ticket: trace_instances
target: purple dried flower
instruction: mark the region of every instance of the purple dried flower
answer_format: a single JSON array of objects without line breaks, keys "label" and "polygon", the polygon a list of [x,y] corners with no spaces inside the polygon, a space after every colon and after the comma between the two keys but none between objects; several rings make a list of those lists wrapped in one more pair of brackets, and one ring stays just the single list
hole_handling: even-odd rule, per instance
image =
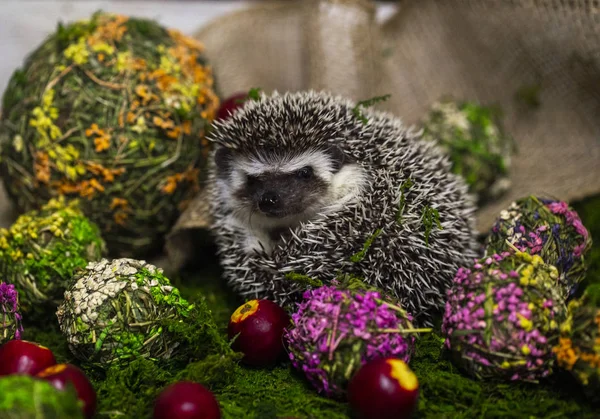
[{"label": "purple dried flower", "polygon": [[359,367],[371,360],[382,357],[396,357],[408,363],[414,347],[415,339],[411,322],[413,318],[398,306],[383,300],[379,292],[374,291],[360,292],[339,289],[332,286],[324,286],[304,293],[304,301],[299,304],[297,312],[292,315],[293,327],[287,330],[284,336],[289,349],[289,355],[294,367],[302,371],[315,388],[329,397],[339,397],[344,395],[349,380]]},{"label": "purple dried flower", "polygon": [[486,256],[510,249],[507,241],[521,251],[534,255],[540,255],[546,263],[556,266],[560,275],[559,280],[568,295],[573,295],[579,282],[583,280],[587,267],[584,255],[591,248],[592,242],[591,236],[581,221],[577,213],[569,207],[566,202],[538,198],[531,196],[512,203],[508,209],[502,212],[497,220],[487,241]]},{"label": "purple dried flower", "polygon": [[15,339],[20,339],[23,328],[21,322],[22,318],[18,310],[18,293],[13,284],[8,284],[0,281],[0,344],[6,340]]},{"label": "purple dried flower", "polygon": [[[454,358],[470,375],[482,379],[496,378],[512,380],[535,381],[550,374],[553,363],[552,346],[558,340],[559,324],[566,316],[565,297],[556,286],[557,270],[552,266],[545,264],[540,257],[521,252],[511,255],[505,254],[492,258],[494,262],[484,267],[459,270],[448,294],[442,329],[446,337],[445,346],[453,352]],[[470,274],[465,278],[465,271]]]}]

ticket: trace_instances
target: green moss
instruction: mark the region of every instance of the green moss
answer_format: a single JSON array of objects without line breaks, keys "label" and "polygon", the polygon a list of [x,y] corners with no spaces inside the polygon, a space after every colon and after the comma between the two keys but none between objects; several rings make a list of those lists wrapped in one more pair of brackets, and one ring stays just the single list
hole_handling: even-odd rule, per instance
[{"label": "green moss", "polygon": [[50,201],[38,211],[32,211],[21,215],[9,229],[0,229],[0,271],[7,273],[6,281],[14,284],[19,293],[20,304],[24,313],[46,315],[54,310],[62,298],[64,292],[74,273],[87,265],[89,261],[98,260],[106,249],[97,226],[88,220],[82,213],[77,200],[66,202],[61,199]]},{"label": "green moss", "polygon": [[350,260],[355,263],[361,262],[364,258],[369,249],[376,238],[381,234],[382,230],[383,229],[378,229],[370,236],[369,237],[364,244],[362,249],[358,252],[350,257]]},{"label": "green moss", "polygon": [[396,217],[397,224],[402,224],[402,217],[406,203],[406,193],[414,184],[413,179],[408,178],[401,184],[400,189],[401,195],[398,210]]},{"label": "green moss", "polygon": [[227,386],[218,392],[218,398],[221,406],[224,419],[232,418],[264,419],[284,417],[341,419],[349,417],[347,404],[334,401],[320,396],[289,366],[279,366],[267,371],[239,367],[235,375],[235,379]]},{"label": "green moss", "polygon": [[83,413],[76,394],[74,390],[70,388],[64,391],[57,390],[50,383],[27,376],[14,375],[0,378],[0,418],[29,419],[76,419],[83,418]]},{"label": "green moss", "polygon": [[390,94],[386,94],[386,95],[374,97],[366,100],[361,101],[360,100],[352,110],[355,117],[360,120],[363,124],[367,124],[368,120],[361,112],[361,107],[364,108],[370,107],[378,103],[388,100],[391,96]]},{"label": "green moss", "polygon": [[[106,413],[112,411],[112,415],[102,414],[100,418],[143,417],[151,408],[154,398],[163,387],[174,380],[186,377],[207,384],[215,393],[220,403],[224,419],[253,418],[265,419],[283,417],[340,419],[349,417],[348,405],[318,396],[298,373],[285,363],[268,370],[254,369],[236,365],[235,355],[217,355],[227,344],[225,337],[229,316],[244,301],[233,295],[219,278],[219,269],[214,265],[206,264],[193,272],[187,272],[173,281],[187,300],[195,305],[206,304],[214,318],[209,334],[220,334],[215,354],[193,362],[185,368],[181,364],[160,365],[143,359],[133,362],[124,370],[112,369],[103,376],[91,371],[99,396],[99,411]],[[589,418],[597,417],[597,409],[586,401],[570,377],[559,373],[538,385],[509,383],[503,384],[491,384],[466,378],[447,358],[439,335],[429,334],[419,339],[411,364],[420,381],[419,418],[556,418],[560,417]],[[38,341],[54,351],[59,361],[73,362],[64,341],[54,328],[28,327],[25,331],[25,339]],[[600,237],[600,196],[573,205],[594,238]],[[600,284],[600,246],[596,242],[589,255],[590,268],[585,284],[592,283]],[[182,336],[192,334],[196,325],[190,324],[187,332],[182,324],[179,330]],[[134,412],[118,417],[116,411]]]},{"label": "green moss", "polygon": [[285,275],[286,280],[292,281],[303,285],[308,286],[318,287],[323,286],[323,282],[318,279],[305,275],[294,272],[290,272]]},{"label": "green moss", "polygon": [[438,210],[427,205],[424,207],[421,219],[421,221],[425,230],[424,232],[425,242],[428,247],[429,243],[429,239],[432,231],[435,226],[442,231],[443,228],[440,222],[440,218]]}]

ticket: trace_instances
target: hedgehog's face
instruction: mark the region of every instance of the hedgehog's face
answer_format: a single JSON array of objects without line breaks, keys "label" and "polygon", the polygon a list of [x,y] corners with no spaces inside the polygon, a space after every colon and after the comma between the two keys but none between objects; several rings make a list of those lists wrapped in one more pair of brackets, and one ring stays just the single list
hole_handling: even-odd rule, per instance
[{"label": "hedgehog's face", "polygon": [[221,190],[225,194],[227,203],[237,217],[252,223],[259,223],[265,227],[281,227],[292,226],[309,219],[330,203],[337,176],[341,175],[344,167],[357,166],[351,163],[340,149],[336,147],[291,152],[268,148],[257,149],[250,155],[219,146],[215,154],[215,165]]}]

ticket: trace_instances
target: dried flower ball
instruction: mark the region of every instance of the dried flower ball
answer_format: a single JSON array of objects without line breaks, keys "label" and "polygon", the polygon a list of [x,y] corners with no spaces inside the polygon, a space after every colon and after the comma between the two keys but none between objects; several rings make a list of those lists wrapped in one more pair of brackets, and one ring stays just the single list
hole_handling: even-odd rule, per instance
[{"label": "dried flower ball", "polygon": [[445,345],[452,353],[455,360],[463,370],[475,378],[534,381],[549,375],[553,365],[552,347],[558,341],[559,325],[566,317],[566,308],[563,296],[556,285],[557,271],[553,266],[545,264],[538,255],[532,256],[522,252],[512,254],[506,252],[482,259],[469,268],[460,268],[455,276],[452,287],[448,292],[448,300],[443,318],[442,331],[446,337]]},{"label": "dried flower ball", "polygon": [[588,262],[585,257],[592,245],[592,238],[576,212],[566,202],[538,198],[534,196],[529,196],[512,203],[507,210],[503,210],[495,223],[487,240],[486,254],[490,255],[508,250],[513,246],[520,250],[533,255],[540,255],[546,263],[556,266],[560,275],[559,280],[568,296],[572,296],[575,292],[579,283],[584,279]]},{"label": "dried flower ball", "polygon": [[600,403],[600,284],[589,285],[582,297],[571,301],[568,306],[569,312],[568,318],[561,326],[561,333],[559,342],[554,348],[558,366],[570,372],[582,386],[585,393],[592,402]]},{"label": "dried flower ball", "polygon": [[329,397],[342,397],[353,374],[364,364],[373,359],[384,357],[396,357],[408,363],[414,349],[415,339],[411,322],[413,318],[401,308],[383,299],[378,291],[349,291],[330,286],[323,286],[316,289],[306,291],[303,295],[304,301],[298,304],[298,311],[292,315],[292,326],[285,332],[284,337],[288,347],[290,358],[294,367],[302,371],[313,386],[321,393]]},{"label": "dried flower ball", "polygon": [[84,419],[84,415],[74,389],[68,388],[64,390],[58,390],[47,381],[26,375],[11,375],[0,378],[0,417],[5,418],[33,419],[46,418]]},{"label": "dried flower ball", "polygon": [[73,283],[65,293],[64,303],[58,308],[57,315],[61,331],[66,338],[71,352],[82,362],[104,368],[108,368],[116,365],[123,366],[139,357],[154,359],[168,359],[175,355],[180,348],[180,342],[176,341],[164,325],[166,320],[184,321],[195,307],[181,297],[178,289],[172,286],[161,270],[148,263],[131,259],[117,259],[110,261],[104,259],[98,262],[91,263],[75,277]]},{"label": "dried flower ball", "polygon": [[13,284],[19,293],[19,302],[23,313],[36,313],[45,315],[54,311],[63,298],[64,292],[74,273],[87,265],[89,261],[98,261],[105,251],[105,244],[96,225],[87,218],[81,211],[77,200],[67,201],[62,198],[51,200],[38,211],[34,210],[20,216],[9,229],[0,229],[0,272],[4,272],[6,281]]},{"label": "dried flower ball", "polygon": [[446,152],[452,162],[452,168],[453,172],[462,176],[468,184],[470,191],[476,195],[480,203],[500,197],[511,185],[508,175],[512,150],[512,141],[502,130],[498,113],[493,108],[478,105],[471,102],[464,102],[444,101],[435,103],[422,124],[424,130],[423,135],[424,139],[437,142]]},{"label": "dried flower ball", "polygon": [[21,323],[22,317],[19,311],[18,294],[13,284],[8,284],[0,281],[0,345],[9,340],[14,339],[21,339],[21,333],[24,331]]},{"label": "dried flower ball", "polygon": [[213,75],[205,60],[202,43],[173,30],[165,29],[154,21],[98,12],[89,19],[59,26],[26,60],[22,68],[14,73],[4,94],[0,124],[0,166],[9,195],[22,211],[37,208],[49,198],[63,195],[82,198],[85,214],[100,226],[112,254],[123,256],[143,254],[159,244],[174,223],[182,209],[197,191],[209,151],[205,134],[218,109],[219,101],[213,90]]}]

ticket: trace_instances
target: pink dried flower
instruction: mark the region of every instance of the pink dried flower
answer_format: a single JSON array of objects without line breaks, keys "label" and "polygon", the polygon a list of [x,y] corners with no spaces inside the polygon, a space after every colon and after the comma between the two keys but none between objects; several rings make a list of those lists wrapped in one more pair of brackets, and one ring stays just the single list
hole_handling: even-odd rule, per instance
[{"label": "pink dried flower", "polygon": [[22,318],[18,310],[18,294],[13,284],[8,284],[0,281],[0,343],[13,338],[20,339],[23,328],[21,322]]},{"label": "pink dried flower", "polygon": [[382,299],[380,293],[374,291],[358,292],[338,289],[332,286],[324,286],[313,290],[306,291],[296,313],[292,315],[293,327],[287,330],[284,336],[288,346],[290,359],[295,367],[303,372],[312,385],[319,391],[330,397],[342,396],[351,377],[365,362],[382,357],[397,357],[408,363],[414,347],[415,339],[411,322],[413,318],[397,306]]},{"label": "pink dried flower", "polygon": [[443,320],[442,331],[446,337],[445,346],[455,354],[454,359],[472,376],[482,379],[497,378],[511,380],[535,381],[550,374],[553,363],[552,344],[558,340],[559,325],[566,315],[564,296],[556,286],[557,268],[544,264],[540,257],[519,252],[509,256],[493,257],[494,262],[488,266],[470,269],[461,268],[457,273],[453,285],[449,291]]}]

